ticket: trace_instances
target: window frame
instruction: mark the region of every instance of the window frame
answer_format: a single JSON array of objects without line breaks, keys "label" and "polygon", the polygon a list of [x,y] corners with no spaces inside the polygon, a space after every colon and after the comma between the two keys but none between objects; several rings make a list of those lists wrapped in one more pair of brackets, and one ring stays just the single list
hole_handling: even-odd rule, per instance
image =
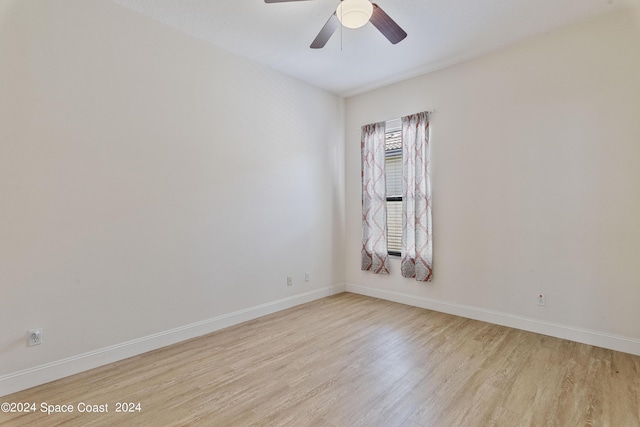
[{"label": "window frame", "polygon": [[[403,161],[402,156],[402,144],[400,147],[387,150],[386,146],[389,136],[396,133],[402,129],[400,119],[390,120],[386,122],[385,137],[385,165],[388,158],[391,157],[400,156],[400,165]],[[388,208],[387,210],[387,252],[389,256],[394,256],[401,257],[401,250],[389,250],[389,221]],[[402,195],[390,196],[385,195],[386,199],[386,202],[402,202],[403,198]],[[385,179],[387,179],[387,168],[385,168]],[[402,238],[402,231],[400,233],[400,242]],[[402,230],[402,223],[400,224],[400,230]]]}]

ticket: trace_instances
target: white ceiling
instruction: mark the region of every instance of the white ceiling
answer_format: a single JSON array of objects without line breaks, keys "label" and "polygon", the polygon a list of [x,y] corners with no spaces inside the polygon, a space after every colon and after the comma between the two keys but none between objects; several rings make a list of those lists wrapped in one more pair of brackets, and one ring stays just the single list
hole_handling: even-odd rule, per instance
[{"label": "white ceiling", "polygon": [[338,30],[323,49],[310,49],[309,45],[338,5],[340,0],[320,0],[267,4],[262,0],[111,0],[170,26],[301,80],[343,96],[347,96],[456,63],[600,14],[639,4],[640,0],[374,0],[378,5],[408,33],[408,38],[393,46],[370,23],[358,30]]}]

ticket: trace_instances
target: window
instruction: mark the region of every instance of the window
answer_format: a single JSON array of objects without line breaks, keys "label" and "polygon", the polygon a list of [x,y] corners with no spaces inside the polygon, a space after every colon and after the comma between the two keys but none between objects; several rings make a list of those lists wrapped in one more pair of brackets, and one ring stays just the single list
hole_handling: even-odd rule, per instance
[{"label": "window", "polygon": [[389,274],[389,256],[401,256],[401,276],[414,278],[418,281],[430,281],[433,275],[432,264],[433,243],[432,238],[431,197],[429,169],[430,128],[429,121],[430,112],[424,111],[391,121],[374,123],[362,126],[361,140],[362,206],[362,224],[363,234],[361,256],[361,269],[371,271],[375,274]]},{"label": "window", "polygon": [[386,198],[387,216],[387,247],[389,255],[401,256],[402,220],[402,135],[401,124],[399,120],[394,120],[386,122],[385,147]]}]

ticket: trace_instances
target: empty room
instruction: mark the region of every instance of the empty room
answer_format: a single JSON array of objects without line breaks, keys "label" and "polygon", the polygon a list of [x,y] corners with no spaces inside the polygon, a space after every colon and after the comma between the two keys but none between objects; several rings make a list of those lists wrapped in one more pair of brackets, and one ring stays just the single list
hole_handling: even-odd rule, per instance
[{"label": "empty room", "polygon": [[640,0],[252,0],[0,0],[0,426],[187,426],[640,426]]}]

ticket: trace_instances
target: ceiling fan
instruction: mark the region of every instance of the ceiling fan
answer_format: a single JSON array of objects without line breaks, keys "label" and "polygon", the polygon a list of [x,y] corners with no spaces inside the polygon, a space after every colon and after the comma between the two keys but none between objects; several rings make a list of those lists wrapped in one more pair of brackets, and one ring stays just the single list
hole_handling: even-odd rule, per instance
[{"label": "ceiling fan", "polygon": [[[353,29],[362,27],[368,22],[372,23],[393,45],[405,39],[408,34],[377,5],[369,0],[339,0],[341,1],[336,10],[331,16],[312,43],[310,47],[316,49],[324,47],[337,28],[341,24],[345,27]],[[275,3],[297,1],[306,1],[304,0],[263,0],[267,3]]]}]

